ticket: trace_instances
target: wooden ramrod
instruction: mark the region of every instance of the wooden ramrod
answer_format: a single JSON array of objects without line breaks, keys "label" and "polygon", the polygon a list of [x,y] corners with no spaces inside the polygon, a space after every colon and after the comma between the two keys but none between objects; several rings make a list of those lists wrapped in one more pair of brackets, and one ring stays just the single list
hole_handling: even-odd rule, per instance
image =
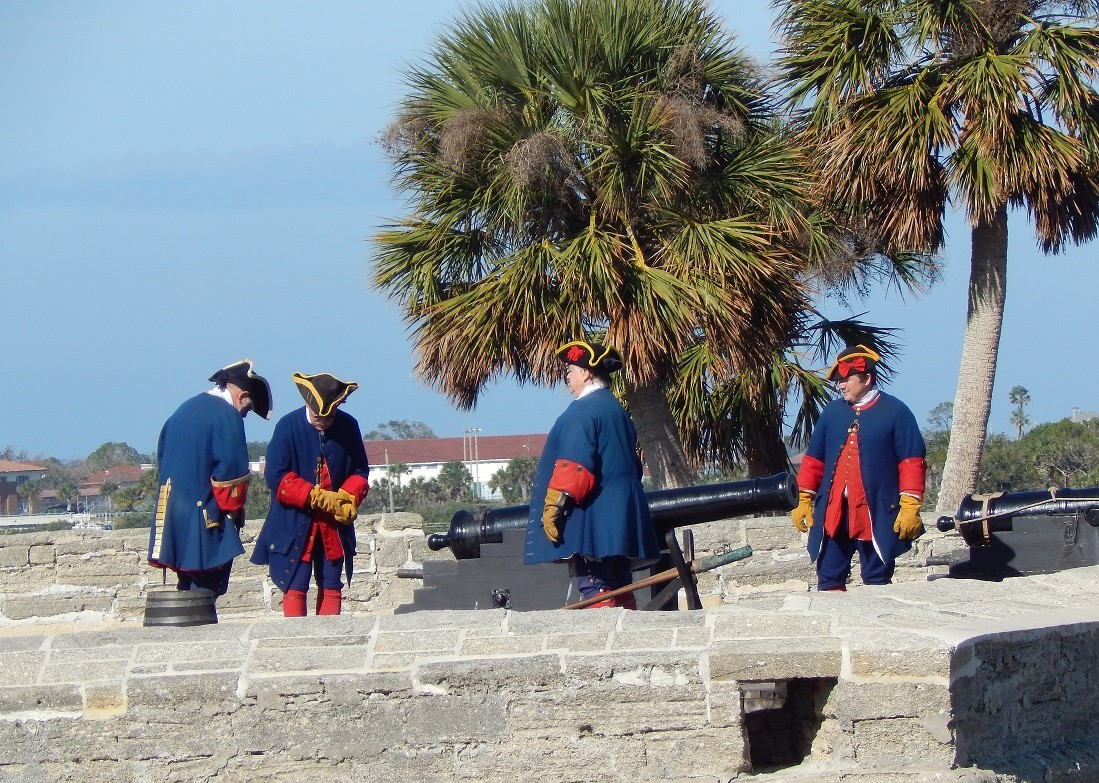
[{"label": "wooden ramrod", "polygon": [[1091,488],[1035,490],[996,493],[988,495],[969,494],[964,497],[955,516],[941,516],[935,524],[940,531],[957,529],[968,546],[973,547],[988,546],[991,542],[991,534],[1011,531],[1014,516],[1064,516],[1081,515],[1092,527],[1099,527],[1099,486]]},{"label": "wooden ramrod", "polygon": [[[740,481],[652,491],[645,493],[652,520],[661,540],[667,531],[680,527],[762,512],[788,512],[798,505],[798,490],[795,477],[787,472],[771,476]],[[479,513],[463,510],[454,514],[446,534],[433,534],[428,537],[428,547],[435,552],[448,546],[457,560],[480,558],[481,543],[500,543],[504,529],[525,528],[529,521],[529,504],[489,509]]]}]

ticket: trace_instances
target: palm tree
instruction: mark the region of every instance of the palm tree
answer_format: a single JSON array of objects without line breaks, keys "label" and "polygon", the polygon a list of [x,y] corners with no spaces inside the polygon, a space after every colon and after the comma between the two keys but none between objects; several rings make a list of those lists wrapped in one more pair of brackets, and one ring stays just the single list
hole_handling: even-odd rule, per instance
[{"label": "palm tree", "polygon": [[1023,434],[1025,427],[1030,424],[1030,420],[1025,411],[1025,406],[1031,402],[1031,398],[1028,390],[1024,387],[1016,385],[1009,391],[1009,399],[1011,403],[1015,408],[1012,413],[1011,418],[1011,422],[1016,428],[1016,432],[1017,438],[1021,438]]},{"label": "palm tree", "polygon": [[[761,79],[702,0],[545,0],[539,5],[479,8],[465,15],[438,41],[431,59],[408,73],[408,95],[386,137],[399,186],[410,198],[411,214],[377,235],[372,283],[398,302],[413,329],[419,374],[463,408],[472,408],[485,385],[507,373],[522,383],[554,384],[561,376],[553,351],[561,342],[583,336],[602,338],[623,352],[622,395],[633,415],[655,487],[689,484],[700,456],[683,450],[682,430],[668,401],[674,384],[693,383],[687,394],[697,397],[710,385],[765,367],[788,343],[807,304],[799,272],[822,235],[803,199],[806,167],[779,130]],[[696,373],[688,379],[679,373],[693,362]]]},{"label": "palm tree", "polygon": [[784,43],[779,63],[807,135],[817,145],[822,189],[838,210],[866,211],[875,216],[880,232],[905,246],[935,251],[944,245],[943,218],[949,202],[965,209],[971,228],[971,269],[968,311],[953,423],[937,508],[951,512],[974,485],[987,427],[1006,295],[1009,207],[1026,208],[1044,252],[1059,252],[1065,244],[1094,238],[1099,214],[1096,149],[1099,144],[1099,98],[1093,86],[1099,65],[1098,1],[960,0],[776,0]]}]

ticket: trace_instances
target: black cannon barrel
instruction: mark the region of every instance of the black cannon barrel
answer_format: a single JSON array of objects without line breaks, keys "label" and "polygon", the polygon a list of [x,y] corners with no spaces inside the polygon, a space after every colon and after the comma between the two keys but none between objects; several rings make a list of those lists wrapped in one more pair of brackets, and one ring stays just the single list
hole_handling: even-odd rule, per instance
[{"label": "black cannon barrel", "polygon": [[[661,536],[668,530],[687,525],[705,523],[753,513],[791,510],[798,505],[798,490],[795,477],[787,472],[771,476],[740,481],[652,491],[645,494],[654,525]],[[481,543],[501,543],[504,529],[526,528],[529,516],[529,505],[518,505],[491,509],[478,513],[462,510],[453,516],[447,533],[428,536],[428,547],[435,552],[448,547],[458,560],[479,558]]]},{"label": "black cannon barrel", "polygon": [[990,542],[989,533],[1012,531],[1012,519],[1017,516],[1064,516],[1080,514],[1093,526],[1099,526],[1099,487],[1005,492],[991,497],[982,495],[966,495],[960,503],[958,512],[954,517],[944,516],[937,519],[936,527],[943,532],[956,528],[969,546],[987,546]]}]

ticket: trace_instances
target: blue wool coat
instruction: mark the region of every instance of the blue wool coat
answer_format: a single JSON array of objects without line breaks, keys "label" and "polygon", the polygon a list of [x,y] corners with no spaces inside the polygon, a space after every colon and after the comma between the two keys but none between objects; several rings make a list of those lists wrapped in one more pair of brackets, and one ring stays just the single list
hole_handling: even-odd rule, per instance
[{"label": "blue wool coat", "polygon": [[[534,478],[523,562],[530,564],[562,560],[576,554],[596,559],[619,555],[649,561],[659,556],[660,548],[641,483],[641,465],[636,451],[637,435],[631,419],[609,389],[601,389],[573,401],[555,422],[549,434]],[[595,487],[588,497],[572,510],[565,523],[560,543],[554,544],[543,533],[541,518],[548,486],[557,459],[565,459],[583,466],[595,476]]]},{"label": "blue wool coat", "polygon": [[[208,393],[202,393],[184,402],[163,425],[157,447],[158,482],[161,488],[170,480],[172,484],[162,525],[154,518],[150,533],[149,559],[152,564],[184,571],[206,571],[222,566],[244,552],[238,527],[215,502],[211,481],[231,481],[249,477],[248,453],[243,419],[234,406],[222,398]],[[206,528],[206,518],[223,523],[219,528]]]},{"label": "blue wool coat", "polygon": [[[914,416],[908,407],[896,397],[879,391],[878,400],[859,414],[859,428],[857,434],[861,475],[870,513],[874,548],[883,561],[889,563],[912,547],[912,541],[901,540],[893,528],[899,508],[899,465],[904,459],[925,457],[925,443]],[[814,429],[806,454],[820,460],[824,465],[823,480],[815,498],[814,521],[809,533],[807,548],[813,562],[819,556],[824,540],[824,518],[838,460],[848,435],[848,428],[855,419],[855,410],[844,399],[835,399],[826,406]]]},{"label": "blue wool coat", "polygon": [[[310,483],[316,483],[317,461],[322,452],[321,438],[307,418],[305,406],[284,415],[277,423],[266,453],[265,481],[271,490],[271,505],[250,559],[254,564],[269,565],[270,578],[284,593],[300,562],[312,522],[312,512],[285,504],[278,500],[278,488],[284,476],[291,472]],[[323,455],[334,490],[338,490],[350,476],[357,475],[368,480],[369,467],[359,425],[353,416],[337,408],[331,426],[324,432]],[[354,525],[336,525],[344,552],[344,570],[349,584],[353,573],[353,559],[356,552],[356,538]]]}]

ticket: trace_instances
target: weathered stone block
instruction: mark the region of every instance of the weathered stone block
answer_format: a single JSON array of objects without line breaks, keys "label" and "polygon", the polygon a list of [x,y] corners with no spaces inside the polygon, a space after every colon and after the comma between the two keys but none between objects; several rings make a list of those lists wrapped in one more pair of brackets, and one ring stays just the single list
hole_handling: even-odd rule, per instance
[{"label": "weathered stone block", "polygon": [[792,612],[765,612],[739,611],[734,614],[716,611],[713,616],[715,640],[760,638],[775,639],[790,637],[811,637],[832,635],[831,618],[826,615],[797,614]]},{"label": "weathered stone block", "polygon": [[367,664],[367,650],[365,645],[349,646],[323,646],[323,642],[316,642],[316,646],[293,645],[288,648],[284,647],[255,650],[248,660],[249,670],[258,674],[268,674],[284,672],[340,671],[352,671],[364,669]]},{"label": "weathered stone block", "polygon": [[114,584],[135,584],[140,581],[140,576],[146,564],[135,552],[112,552],[80,555],[65,555],[57,558],[57,579],[59,583],[77,585],[102,584],[104,578],[111,578]]},{"label": "weathered stone block", "polygon": [[25,546],[2,546],[0,549],[0,569],[17,568],[21,568],[29,565],[30,561],[29,548]]},{"label": "weathered stone block", "polygon": [[429,744],[441,742],[478,742],[487,737],[499,736],[507,732],[508,712],[506,700],[497,696],[484,697],[448,696],[421,696],[398,703],[399,710],[386,709],[385,713],[401,719],[398,725],[400,738],[405,742],[416,744]]},{"label": "weathered stone block", "polygon": [[93,720],[102,720],[123,715],[126,709],[126,695],[124,687],[119,683],[111,683],[109,684],[88,684],[84,689],[84,717]]},{"label": "weathered stone block", "polygon": [[899,676],[911,678],[940,677],[945,682],[949,675],[951,651],[943,641],[923,635],[880,630],[872,634],[854,635],[850,641],[850,661],[852,676],[859,677]]},{"label": "weathered stone block", "polygon": [[240,661],[249,653],[249,646],[241,639],[218,641],[180,641],[164,644],[145,644],[137,645],[131,658],[135,665],[146,665],[160,663],[189,664]]},{"label": "weathered stone block", "polygon": [[[619,627],[619,623],[625,620],[627,615],[636,615],[641,614],[624,610],[564,611],[556,610],[524,612],[507,612],[506,617],[507,628],[518,634],[542,633],[551,634],[590,633],[600,633],[606,636]],[[658,617],[656,622],[665,622]],[[656,615],[662,613],[650,613]]]},{"label": "weathered stone block", "polygon": [[548,633],[546,637],[546,651],[559,649],[577,652],[603,651],[608,647],[609,635],[604,633]]},{"label": "weathered stone block", "polygon": [[[193,726],[197,711],[198,716],[232,711],[239,707],[239,699],[236,693],[239,675],[235,673],[206,673],[199,675],[187,675],[140,677],[131,677],[127,684],[127,697],[131,719],[139,723],[143,714],[154,713],[159,716]],[[170,705],[173,715],[164,715],[165,708]],[[206,732],[198,732],[201,737]],[[193,712],[189,718],[187,712]]]},{"label": "weathered stone block", "polygon": [[660,630],[640,631],[617,631],[612,634],[610,640],[610,648],[616,650],[655,649],[664,649],[673,647],[675,629],[664,628]]},{"label": "weathered stone block", "polygon": [[128,662],[124,660],[87,660],[62,664],[50,663],[44,667],[40,679],[41,683],[76,683],[95,682],[105,680],[121,680],[128,674]]},{"label": "weathered stone block", "polygon": [[907,718],[882,718],[854,722],[854,737],[853,744],[855,756],[859,763],[868,767],[879,767],[902,769],[907,766],[932,766],[945,768],[950,766],[954,760],[954,749],[952,743],[939,741],[919,720]]},{"label": "weathered stone block", "polygon": [[544,644],[544,638],[540,635],[520,636],[467,637],[461,644],[459,654],[466,657],[484,657],[498,655],[523,655],[541,652]]},{"label": "weathered stone block", "polygon": [[909,682],[899,682],[891,680],[887,682],[863,681],[857,683],[842,679],[831,691],[826,703],[822,708],[823,714],[839,717],[848,721],[904,717],[915,718],[940,716],[943,724],[950,718],[952,709],[950,692],[945,683]]},{"label": "weathered stone block", "polygon": [[30,634],[25,636],[0,636],[0,653],[5,652],[13,652],[45,650],[49,643],[49,636],[34,634]]},{"label": "weathered stone block", "polygon": [[3,614],[11,620],[23,620],[39,617],[48,617],[86,611],[107,614],[111,612],[114,599],[113,593],[99,594],[37,595],[25,597],[8,598],[3,601]]},{"label": "weathered stone block", "polygon": [[115,536],[78,537],[58,539],[55,545],[57,557],[90,555],[88,556],[112,555],[122,552],[133,552],[133,547],[127,545],[127,539]]},{"label": "weathered stone block", "polygon": [[429,634],[418,632],[383,632],[379,634],[374,649],[374,653],[410,652],[456,654],[462,637],[461,631],[450,629],[442,629]]},{"label": "weathered stone block", "polygon": [[24,720],[40,720],[55,719],[64,715],[75,717],[79,715],[83,707],[80,685],[74,684],[46,685],[0,687],[0,714],[10,720],[22,715]]},{"label": "weathered stone block", "polygon": [[32,566],[47,565],[51,565],[55,563],[56,559],[56,551],[52,542],[33,545],[29,548],[28,560]]},{"label": "weathered stone block", "polygon": [[48,663],[51,667],[59,667],[74,666],[87,663],[98,663],[106,661],[117,661],[128,662],[133,658],[136,647],[132,645],[101,645],[103,646],[60,648],[51,650]]},{"label": "weathered stone block", "polygon": [[841,652],[839,639],[828,637],[812,637],[808,638],[752,639],[734,641],[715,641],[709,652],[710,675],[714,680],[729,679],[741,681],[765,681],[779,679],[839,677],[841,672]]},{"label": "weathered stone block", "polygon": [[419,532],[422,537],[423,525],[423,518],[418,514],[406,512],[394,512],[393,514],[387,513],[372,514],[360,516],[356,523],[357,530],[371,531],[369,530],[394,532],[399,531],[410,531]]},{"label": "weathered stone block", "polygon": [[530,629],[514,622],[518,613],[510,613],[502,608],[491,610],[441,610],[421,611],[389,616],[382,616],[377,618],[379,630],[387,632],[421,632],[430,630],[434,633],[435,629],[475,629],[495,627],[502,628],[506,621],[508,629],[520,634],[529,633]]},{"label": "weathered stone block", "polygon": [[3,673],[3,685],[8,686],[33,685],[39,681],[39,675],[46,661],[48,653],[40,650],[30,651],[0,652],[0,669]]},{"label": "weathered stone block", "polygon": [[719,780],[731,780],[740,774],[751,770],[748,743],[742,733],[737,730],[702,729],[693,731],[659,732],[646,741],[646,759],[660,774],[660,779],[679,780],[705,780],[715,778]]},{"label": "weathered stone block", "polygon": [[542,690],[561,685],[563,681],[560,656],[543,654],[511,658],[485,659],[424,663],[417,666],[413,675],[418,687],[429,693],[471,694],[513,690],[522,693],[528,690]]},{"label": "weathered stone block", "polygon": [[704,648],[709,646],[713,638],[713,631],[708,628],[676,628],[673,645],[677,648]]}]

